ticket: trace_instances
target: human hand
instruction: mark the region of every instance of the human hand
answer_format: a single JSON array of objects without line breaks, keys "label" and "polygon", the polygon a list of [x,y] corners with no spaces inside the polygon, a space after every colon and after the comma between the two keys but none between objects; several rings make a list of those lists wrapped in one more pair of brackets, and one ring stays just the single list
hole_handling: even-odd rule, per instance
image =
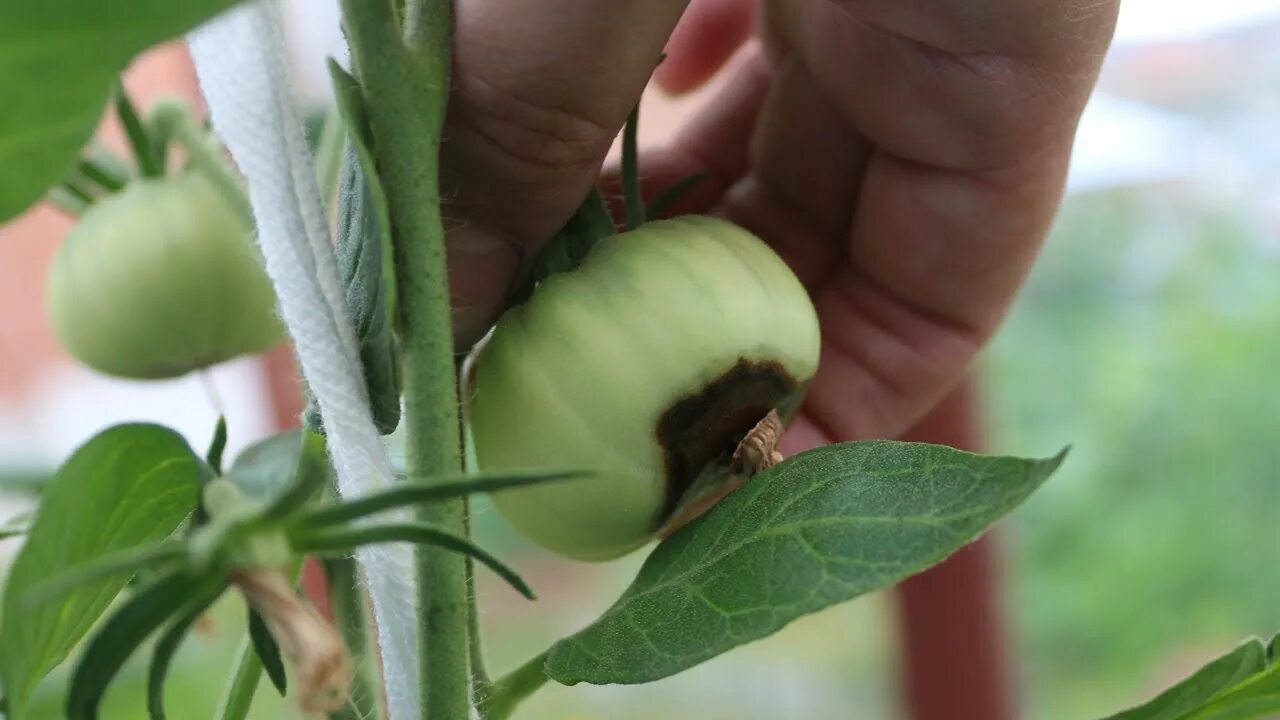
[{"label": "human hand", "polygon": [[[1060,199],[1076,125],[1111,36],[1118,0],[989,0],[883,3],[866,0],[773,0],[758,15],[759,36],[734,64],[716,99],[667,146],[640,159],[647,186],[658,189],[695,171],[706,178],[676,210],[720,214],[763,237],[789,262],[812,293],[821,318],[824,346],[807,402],[783,443],[788,452],[840,439],[895,436],[931,407],[957,381],[1000,322],[1038,251]],[[672,36],[682,1],[475,0],[459,4],[457,75],[443,157],[447,208],[462,223],[449,234],[459,339],[472,339],[491,321],[519,267],[564,222],[596,179],[596,170],[665,45],[668,55],[656,79],[672,91],[688,91],[713,76],[750,33],[755,4],[746,0],[695,0]]]}]

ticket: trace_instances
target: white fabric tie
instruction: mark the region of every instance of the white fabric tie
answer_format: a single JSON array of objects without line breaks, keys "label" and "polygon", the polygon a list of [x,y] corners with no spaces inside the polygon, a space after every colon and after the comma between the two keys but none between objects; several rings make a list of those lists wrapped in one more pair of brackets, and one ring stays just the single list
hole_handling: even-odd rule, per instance
[{"label": "white fabric tie", "polygon": [[[247,181],[260,247],[304,376],[320,409],[341,496],[352,498],[394,482],[391,462],[370,413],[354,331],[346,312],[344,295],[322,200],[291,87],[279,0],[259,0],[229,11],[189,34],[188,40],[214,128]],[[415,588],[411,547],[398,544],[365,547],[356,553],[371,597],[385,677],[390,720],[419,720]]]}]

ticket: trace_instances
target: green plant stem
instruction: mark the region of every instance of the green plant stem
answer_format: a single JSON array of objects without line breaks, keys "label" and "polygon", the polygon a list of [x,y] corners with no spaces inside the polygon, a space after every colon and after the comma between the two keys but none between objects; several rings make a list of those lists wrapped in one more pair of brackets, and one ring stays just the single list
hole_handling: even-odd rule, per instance
[{"label": "green plant stem", "polygon": [[[461,448],[442,217],[439,200],[438,151],[443,125],[451,58],[452,3],[447,0],[406,0],[403,31],[397,23],[395,9],[389,0],[343,0],[342,6],[355,66],[361,72],[364,98],[374,140],[374,152],[389,204],[398,290],[408,477],[422,483],[428,476],[461,472]],[[417,548],[422,715],[433,720],[467,720],[470,708],[469,628],[464,557],[439,547]],[[463,501],[455,499],[424,505],[418,512],[419,519],[458,534],[465,533]]]},{"label": "green plant stem", "polygon": [[85,201],[82,196],[63,185],[56,185],[49,189],[46,196],[47,200],[64,213],[73,217],[78,217],[88,210],[91,204]]},{"label": "green plant stem", "polygon": [[[466,559],[466,579],[469,638],[469,647],[473,692],[479,698],[481,689],[491,685],[484,658],[482,639],[476,595],[474,559],[469,556]],[[467,535],[470,536],[470,501],[468,497],[464,511]]]},{"label": "green plant stem", "polygon": [[510,717],[519,704],[543,686],[548,680],[544,667],[548,656],[544,653],[535,657],[495,682],[486,686],[478,694],[477,707],[483,720],[504,720]]},{"label": "green plant stem", "polygon": [[621,170],[627,230],[634,230],[646,221],[646,209],[641,194],[638,165],[638,151],[637,146],[639,106],[638,103],[630,114],[624,126],[621,165]]},{"label": "green plant stem", "polygon": [[153,151],[152,140],[141,120],[138,113],[122,83],[117,81],[114,100],[116,113],[139,167],[139,173],[145,177],[158,177],[163,175],[164,168],[160,164]]},{"label": "green plant stem", "polygon": [[173,140],[183,147],[187,154],[187,162],[199,169],[230,204],[252,222],[252,209],[240,179],[223,158],[208,132],[197,125],[184,103],[168,102],[155,105],[150,115],[149,124],[157,142],[162,143]]},{"label": "green plant stem", "polygon": [[[482,636],[476,592],[474,559],[468,556],[466,562],[467,602],[469,631],[468,635],[473,696],[479,698],[484,689],[491,684],[484,657]],[[464,413],[460,413],[459,422],[459,431],[462,438],[463,456],[463,469],[465,474],[472,475],[480,472],[475,450],[474,439]],[[465,357],[459,355],[455,360],[455,379],[460,397],[465,391],[466,384]],[[472,527],[472,508],[471,495],[466,495],[463,501],[464,524],[466,536],[470,538]]]},{"label": "green plant stem", "polygon": [[350,704],[341,711],[330,715],[331,720],[377,720],[386,716],[382,707],[381,682],[371,649],[377,646],[372,638],[363,595],[358,580],[356,563],[350,556],[323,560],[327,578],[330,604],[334,622],[341,633],[355,664]]},{"label": "green plant stem", "polygon": [[263,666],[253,646],[251,639],[246,634],[237,653],[236,670],[228,685],[216,716],[220,720],[246,720],[252,704],[263,670]]},{"label": "green plant stem", "polygon": [[70,197],[79,202],[86,208],[93,204],[95,199],[91,193],[86,190],[73,180],[68,179],[63,181],[60,185],[56,187],[64,192]]}]

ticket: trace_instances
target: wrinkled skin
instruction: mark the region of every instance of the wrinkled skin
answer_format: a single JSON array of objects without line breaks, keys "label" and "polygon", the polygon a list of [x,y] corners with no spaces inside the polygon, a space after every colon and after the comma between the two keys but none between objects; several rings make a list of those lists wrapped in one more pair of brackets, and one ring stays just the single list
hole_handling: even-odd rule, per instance
[{"label": "wrinkled skin", "polygon": [[824,345],[807,404],[783,441],[787,452],[842,439],[896,436],[952,388],[1001,321],[1043,242],[1060,199],[1074,132],[1112,34],[1119,0],[777,0],[759,5],[741,0],[693,0],[668,0],[468,0],[458,3],[457,65],[443,156],[457,340],[469,344],[491,323],[516,275],[598,179],[596,170],[665,47],[668,54],[655,79],[673,93],[695,89],[717,74],[727,74],[712,103],[667,146],[640,158],[648,193],[697,170],[710,175],[677,210],[718,214],[742,225],[774,246],[809,288],[821,317]]}]

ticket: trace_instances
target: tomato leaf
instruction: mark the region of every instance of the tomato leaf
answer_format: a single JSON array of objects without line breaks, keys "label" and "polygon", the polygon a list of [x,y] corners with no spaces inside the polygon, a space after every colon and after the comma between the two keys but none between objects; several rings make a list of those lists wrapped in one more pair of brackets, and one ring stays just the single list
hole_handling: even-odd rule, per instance
[{"label": "tomato leaf", "polygon": [[281,696],[285,696],[287,689],[287,676],[279,647],[267,627],[264,620],[258,612],[249,608],[248,631],[252,645],[268,677]]},{"label": "tomato leaf", "polygon": [[[329,67],[338,107],[349,141],[339,180],[337,236],[336,240],[338,260],[346,290],[346,305],[360,345],[360,357],[375,423],[382,434],[392,433],[399,422],[401,407],[401,380],[394,326],[396,315],[396,283],[389,210],[385,193],[377,174],[372,148],[373,142],[358,81],[330,59]],[[308,426],[320,428],[319,410],[313,403],[307,408]]]},{"label": "tomato leaf", "polygon": [[0,669],[12,719],[21,718],[32,688],[46,673],[65,658],[130,579],[128,573],[97,578],[31,608],[23,601],[27,592],[49,578],[94,562],[98,558],[157,543],[171,534],[194,507],[201,478],[211,471],[176,432],[156,425],[133,424],[117,426],[104,431],[75,451],[47,486],[25,544],[14,562],[4,594],[4,617],[9,619],[0,628]]},{"label": "tomato leaf", "polygon": [[138,591],[106,622],[90,641],[77,663],[68,693],[66,712],[68,720],[96,720],[98,706],[107,687],[134,650],[157,628],[182,609],[191,598],[207,596],[225,587],[225,582],[217,576],[175,572]]},{"label": "tomato leaf", "polygon": [[484,564],[528,599],[535,599],[535,595],[524,580],[513,570],[501,561],[466,538],[449,532],[429,523],[417,522],[406,522],[352,527],[297,527],[289,529],[289,539],[292,546],[299,553],[327,554],[338,553],[348,554],[354,549],[365,545],[395,542],[404,542],[439,547],[466,555]]},{"label": "tomato leaf", "polygon": [[227,427],[224,415],[218,417],[213,436],[205,456],[206,462],[215,474],[222,474],[223,455],[225,450],[228,438]]},{"label": "tomato leaf", "polygon": [[179,35],[234,4],[236,0],[133,0],[129,2],[103,2],[99,0],[48,0],[44,2],[0,2],[0,108],[0,166],[11,170],[0,174],[0,222],[15,215],[36,201],[72,168],[82,147],[87,143],[102,115],[118,76],[136,54],[162,41]]},{"label": "tomato leaf", "polygon": [[599,240],[617,234],[617,229],[610,214],[604,196],[594,187],[566,224],[543,248],[535,259],[531,272],[513,293],[510,299],[510,304],[518,304],[527,300],[532,293],[536,284],[552,274],[571,271],[580,265],[590,250]]},{"label": "tomato leaf", "polygon": [[980,456],[940,446],[880,441],[833,445],[797,455],[756,477],[658,546],[622,597],[590,626],[552,647],[545,670],[562,684],[642,683],[673,675],[742,644],[772,634],[796,618],[898,582],[946,558],[1028,497],[1056,468],[1064,456],[1040,460]]},{"label": "tomato leaf", "polygon": [[263,439],[243,451],[224,477],[241,491],[245,497],[258,505],[248,520],[253,523],[277,521],[296,513],[310,500],[319,496],[326,487],[332,484],[332,471],[329,462],[324,437],[310,430],[296,429]]},{"label": "tomato leaf", "polygon": [[316,496],[331,484],[331,471],[324,437],[308,430],[303,430],[295,467],[290,476],[292,480],[264,509],[260,515],[262,519],[271,521],[283,519],[301,509],[307,501]]},{"label": "tomato leaf", "polygon": [[1273,716],[1280,711],[1280,665],[1258,638],[1250,638],[1231,651],[1211,661],[1188,677],[1144,704],[1111,716],[1105,720],[1242,720]]},{"label": "tomato leaf", "polygon": [[392,509],[468,496],[480,492],[491,493],[513,488],[590,476],[588,471],[532,471],[520,474],[486,474],[475,473],[434,479],[431,483],[401,483],[385,489],[373,491],[357,498],[319,508],[299,518],[297,526],[312,528],[349,522]]},{"label": "tomato leaf", "polygon": [[147,707],[151,720],[166,720],[164,708],[164,685],[173,657],[189,629],[202,614],[213,604],[226,588],[226,584],[210,582],[206,591],[189,598],[175,618],[156,643],[148,673],[147,694]]},{"label": "tomato leaf", "polygon": [[703,172],[695,172],[680,179],[658,193],[646,206],[646,216],[650,219],[663,218],[668,211],[689,192],[706,178],[707,174]]}]

